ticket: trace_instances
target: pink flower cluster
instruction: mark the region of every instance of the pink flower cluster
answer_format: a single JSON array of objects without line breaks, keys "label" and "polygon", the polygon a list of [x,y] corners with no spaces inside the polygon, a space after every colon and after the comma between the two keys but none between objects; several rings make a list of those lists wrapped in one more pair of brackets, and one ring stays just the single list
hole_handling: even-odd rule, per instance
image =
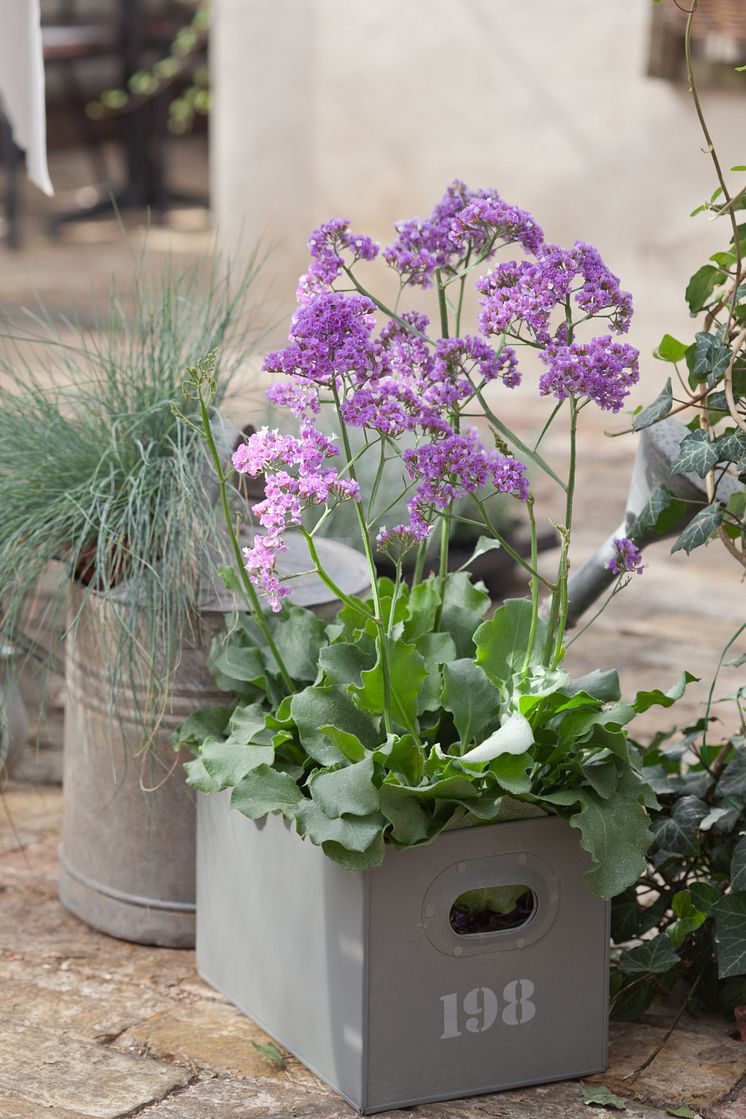
[{"label": "pink flower cluster", "polygon": [[254,585],[266,595],[272,610],[278,612],[282,607],[282,599],[289,593],[277,574],[277,555],[286,549],[283,537],[287,527],[301,525],[303,510],[310,505],[323,504],[330,500],[359,499],[359,487],[354,481],[340,478],[335,470],[323,467],[326,460],[338,453],[332,439],[309,426],[303,426],[299,439],[264,427],[237,449],[232,458],[235,471],[255,477],[265,473],[265,499],[252,507],[265,533],[255,535],[252,547],[243,548],[246,569]]}]

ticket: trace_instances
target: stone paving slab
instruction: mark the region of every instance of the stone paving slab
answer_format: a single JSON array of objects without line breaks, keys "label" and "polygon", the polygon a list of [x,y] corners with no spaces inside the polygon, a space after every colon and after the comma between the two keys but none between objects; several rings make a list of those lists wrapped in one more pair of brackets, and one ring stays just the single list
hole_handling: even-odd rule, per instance
[{"label": "stone paving slab", "polygon": [[145,1058],[135,1058],[106,1046],[77,1039],[62,1028],[54,1029],[22,1025],[6,1019],[0,1038],[0,1090],[11,1096],[15,1094],[29,1106],[34,1105],[41,1109],[59,1109],[95,1119],[114,1119],[165,1095],[176,1087],[185,1085],[193,1078],[185,1068]]},{"label": "stone paving slab", "polygon": [[[219,1079],[197,1083],[140,1113],[140,1119],[311,1119],[351,1119],[358,1113],[346,1103],[323,1089],[314,1091],[255,1078],[251,1082]],[[571,1082],[478,1097],[468,1100],[426,1104],[413,1109],[388,1111],[381,1114],[381,1119],[487,1119],[494,1116],[503,1119],[600,1119],[611,1114],[604,1109],[591,1109],[582,1103],[580,1084]],[[644,1105],[630,1104],[624,1113],[625,1119],[663,1119],[664,1112]]]},{"label": "stone paving slab", "polygon": [[746,1045],[729,1037],[729,1023],[723,1022],[718,1028],[675,1030],[664,1046],[647,1067],[642,1067],[663,1040],[665,1032],[655,1027],[639,1023],[614,1023],[610,1036],[609,1071],[590,1079],[606,1084],[620,1095],[645,1100],[665,1108],[674,1103],[685,1103],[694,1109],[702,1109],[731,1093],[746,1076]]}]

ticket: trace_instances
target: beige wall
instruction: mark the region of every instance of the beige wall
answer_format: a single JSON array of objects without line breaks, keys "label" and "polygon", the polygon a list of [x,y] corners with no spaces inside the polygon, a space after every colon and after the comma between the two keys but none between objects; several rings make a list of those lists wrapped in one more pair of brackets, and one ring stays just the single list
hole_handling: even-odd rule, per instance
[{"label": "beige wall", "polygon": [[[313,226],[333,215],[350,217],[359,229],[386,241],[395,218],[427,213],[449,180],[459,176],[473,186],[496,186],[505,198],[531,210],[553,240],[569,244],[578,237],[595,243],[635,295],[638,312],[632,339],[648,354],[664,330],[690,330],[682,293],[686,279],[726,233],[688,215],[714,184],[687,90],[644,76],[650,0],[271,0],[218,0],[212,55],[215,90],[212,167],[216,216],[223,245],[233,252],[240,239],[248,245],[259,232],[281,242],[271,261],[275,297],[285,312],[292,306],[296,275],[306,266],[305,237]],[[743,161],[743,96],[706,90],[706,104],[726,165]],[[654,362],[651,379],[663,372]]]}]

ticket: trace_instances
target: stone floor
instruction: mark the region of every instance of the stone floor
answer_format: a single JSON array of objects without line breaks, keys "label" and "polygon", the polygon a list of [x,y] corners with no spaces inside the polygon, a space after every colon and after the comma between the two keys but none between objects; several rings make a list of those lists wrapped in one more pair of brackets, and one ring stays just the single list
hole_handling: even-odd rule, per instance
[{"label": "stone floor", "polygon": [[[150,1119],[342,1119],[354,1111],[289,1055],[276,1064],[261,1052],[268,1036],[196,977],[193,952],[140,947],[93,932],[62,908],[56,894],[57,856],[61,814],[60,788],[16,781],[0,797],[0,980],[2,987],[0,1042],[0,1118],[7,1119],[117,1119],[132,1115]],[[666,1043],[667,1017],[661,1013],[641,1024],[612,1026],[609,1073],[596,1078],[625,1100],[630,1119],[662,1119],[667,1110],[685,1105],[707,1119],[746,1119],[746,1044],[734,1039],[734,1025],[723,1020],[684,1020]],[[588,1114],[577,1081],[387,1113],[402,1119],[477,1119],[496,1115],[508,1119],[577,1119]]]}]

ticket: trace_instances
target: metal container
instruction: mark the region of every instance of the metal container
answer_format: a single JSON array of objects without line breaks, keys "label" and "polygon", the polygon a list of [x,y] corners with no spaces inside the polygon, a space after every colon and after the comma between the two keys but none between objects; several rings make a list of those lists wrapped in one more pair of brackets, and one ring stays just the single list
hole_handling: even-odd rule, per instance
[{"label": "metal container", "polygon": [[[596,1073],[607,1067],[609,905],[591,893],[582,877],[590,862],[579,846],[578,833],[556,816],[443,832],[431,845],[387,853],[382,867],[360,873],[343,870],[274,815],[254,823],[229,808],[229,793],[198,797],[198,893],[197,960],[199,973],[364,1114]],[[518,927],[496,932],[456,933],[449,918],[454,901],[467,890],[518,883],[531,889],[534,910]]]},{"label": "metal container", "polygon": [[[70,584],[70,629],[66,638],[66,702],[64,736],[64,810],[59,887],[61,902],[74,914],[101,931],[126,940],[169,947],[193,947],[195,934],[195,871],[196,813],[194,793],[185,783],[182,761],[170,747],[171,732],[198,707],[226,704],[228,697],[214,685],[206,663],[211,638],[223,630],[224,615],[236,609],[234,597],[210,587],[202,609],[200,639],[184,643],[179,664],[169,683],[168,703],[153,739],[146,742],[141,715],[145,698],[138,681],[121,681],[111,705],[111,651],[117,641],[116,596],[86,595],[78,584]],[[367,567],[360,553],[331,541],[320,542],[325,564],[348,594],[367,588]],[[294,601],[326,613],[337,604],[330,593],[316,578],[304,577],[294,585]],[[283,562],[299,571],[309,564],[303,546],[290,538]]]}]

